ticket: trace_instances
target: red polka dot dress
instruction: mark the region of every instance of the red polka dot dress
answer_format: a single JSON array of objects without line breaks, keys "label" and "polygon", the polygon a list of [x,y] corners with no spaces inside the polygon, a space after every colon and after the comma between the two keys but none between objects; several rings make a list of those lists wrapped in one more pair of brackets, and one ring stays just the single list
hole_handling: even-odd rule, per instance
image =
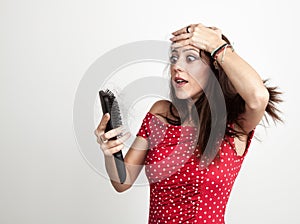
[{"label": "red polka dot dress", "polygon": [[141,127],[137,135],[148,139],[150,145],[145,164],[145,169],[148,180],[150,184],[150,199],[149,224],[166,223],[185,223],[224,224],[224,216],[227,202],[232,188],[250,144],[253,134],[253,130],[249,136],[247,147],[242,156],[237,155],[234,149],[234,138],[225,135],[220,147],[220,155],[218,159],[214,159],[206,168],[200,170],[200,160],[197,154],[197,147],[195,150],[196,128],[189,126],[177,126],[165,123],[160,120],[154,115],[148,112],[143,120]]}]

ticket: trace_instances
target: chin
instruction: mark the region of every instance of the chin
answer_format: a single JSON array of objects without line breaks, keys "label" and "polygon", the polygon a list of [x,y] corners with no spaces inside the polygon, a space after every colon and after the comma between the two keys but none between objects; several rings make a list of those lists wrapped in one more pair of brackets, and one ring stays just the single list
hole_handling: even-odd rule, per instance
[{"label": "chin", "polygon": [[188,99],[191,97],[187,94],[179,93],[181,94],[177,93],[176,93],[176,97],[179,99],[183,100],[184,99]]},{"label": "chin", "polygon": [[193,97],[190,95],[176,94],[176,97],[180,100],[186,100],[190,101],[193,100]]},{"label": "chin", "polygon": [[202,92],[203,91],[200,91],[196,93],[190,93],[186,91],[179,92],[175,91],[175,94],[178,99],[187,99],[185,100],[189,99],[192,100],[197,99],[199,98]]}]

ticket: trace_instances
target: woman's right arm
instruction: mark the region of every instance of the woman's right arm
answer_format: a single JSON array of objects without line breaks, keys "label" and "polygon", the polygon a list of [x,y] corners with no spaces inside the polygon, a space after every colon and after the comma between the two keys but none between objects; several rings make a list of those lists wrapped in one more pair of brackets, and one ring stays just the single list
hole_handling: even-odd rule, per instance
[{"label": "woman's right arm", "polygon": [[[121,137],[116,140],[106,141],[102,141],[108,139],[109,139],[118,135],[122,132],[122,128],[117,128],[109,131],[105,133],[105,129],[108,122],[110,118],[108,113],[102,117],[99,125],[95,131],[95,135],[97,136],[97,141],[100,145],[105,157],[105,164],[107,172],[110,178],[111,182],[113,186],[118,192],[122,192],[130,188],[133,184],[137,178],[144,165],[148,150],[149,146],[148,139],[140,136],[137,136],[126,154],[124,160],[126,171],[126,179],[122,185],[119,180],[117,171],[114,160],[113,154],[123,149],[124,145],[123,143],[130,137],[130,133],[128,132]],[[167,109],[168,110],[170,102],[166,100],[159,100],[153,104],[149,111],[150,113],[155,114],[165,113]]]},{"label": "woman's right arm", "polygon": [[112,140],[108,141],[106,140],[118,135],[122,133],[122,128],[117,128],[109,131],[105,133],[105,129],[110,118],[109,114],[105,114],[102,118],[99,125],[94,133],[97,137],[97,141],[100,145],[100,147],[104,153],[106,170],[110,178],[111,182],[113,186],[117,192],[122,192],[130,188],[133,184],[137,178],[143,166],[147,154],[148,144],[148,140],[142,137],[137,136],[134,141],[127,153],[124,159],[124,162],[126,170],[126,180],[122,185],[119,180],[113,154],[123,149],[124,147],[124,143],[130,136],[129,132],[125,133],[122,137],[116,140]]}]

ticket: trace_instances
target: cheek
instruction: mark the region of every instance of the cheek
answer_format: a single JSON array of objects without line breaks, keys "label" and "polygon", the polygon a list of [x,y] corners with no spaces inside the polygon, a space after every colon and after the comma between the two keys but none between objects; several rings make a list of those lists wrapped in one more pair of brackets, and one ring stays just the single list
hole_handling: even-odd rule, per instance
[{"label": "cheek", "polygon": [[170,65],[170,68],[169,69],[170,73],[172,76],[175,75],[175,70],[174,65]]},{"label": "cheek", "polygon": [[211,73],[210,70],[210,68],[200,68],[200,70],[198,66],[198,68],[191,68],[191,71],[190,69],[189,73],[193,79],[193,81],[197,84],[202,88],[204,88],[206,85],[209,77]]},{"label": "cheek", "polygon": [[205,64],[199,60],[198,61],[194,61],[196,62],[190,64],[185,67],[186,70],[190,75],[194,77],[203,76],[207,71],[208,68],[209,70],[209,66]]}]

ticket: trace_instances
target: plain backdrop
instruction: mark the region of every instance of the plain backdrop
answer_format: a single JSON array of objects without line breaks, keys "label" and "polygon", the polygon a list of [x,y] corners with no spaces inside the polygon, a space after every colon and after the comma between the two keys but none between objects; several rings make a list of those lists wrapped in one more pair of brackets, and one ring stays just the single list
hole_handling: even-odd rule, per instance
[{"label": "plain backdrop", "polygon": [[140,224],[147,223],[148,214],[149,190],[148,186],[137,186],[122,194],[115,192],[108,180],[93,170],[82,155],[74,134],[72,116],[75,93],[82,77],[92,63],[107,51],[123,44],[141,40],[167,40],[171,32],[192,23],[202,23],[208,26],[216,26],[221,28],[234,44],[236,51],[245,59],[265,78],[271,78],[270,84],[279,86],[283,94],[284,103],[280,105],[285,123],[276,125],[271,123],[269,128],[258,131],[262,141],[254,140],[233,188],[227,207],[225,221],[229,224],[265,224],[300,223],[300,180],[299,169],[300,147],[298,130],[299,126],[299,66],[299,9],[297,1],[232,1],[177,1],[114,0],[106,1],[87,0],[83,1],[75,0],[0,0],[0,7],[0,106],[1,110],[0,123],[0,224],[49,224],[78,224],[121,223]]}]

